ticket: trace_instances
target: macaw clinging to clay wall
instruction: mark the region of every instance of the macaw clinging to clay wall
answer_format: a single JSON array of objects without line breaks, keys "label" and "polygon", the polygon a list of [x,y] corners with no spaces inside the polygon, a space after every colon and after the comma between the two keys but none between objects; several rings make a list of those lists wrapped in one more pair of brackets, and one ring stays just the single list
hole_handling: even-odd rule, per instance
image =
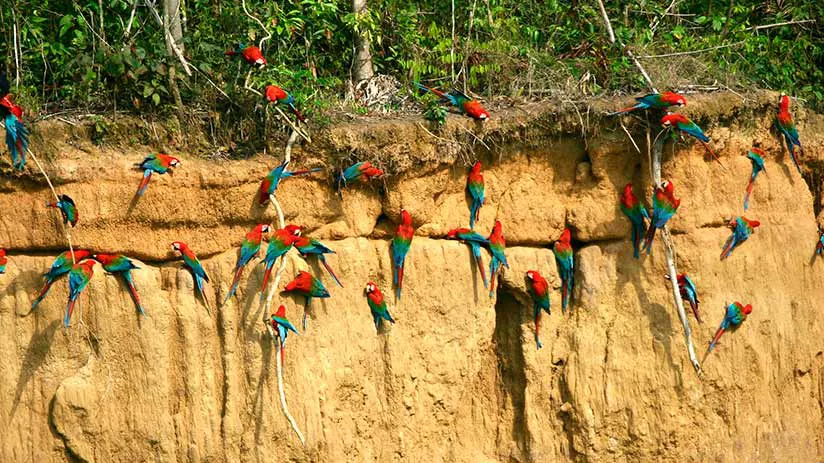
[{"label": "macaw clinging to clay wall", "polygon": [[396,295],[397,299],[401,299],[401,294],[403,281],[405,260],[415,233],[411,216],[406,210],[401,209],[401,222],[396,229],[396,232],[391,244],[391,249],[393,261],[393,280],[396,287]]},{"label": "macaw clinging to clay wall", "polygon": [[540,328],[541,310],[545,311],[547,315],[551,315],[549,291],[549,283],[542,277],[538,271],[531,270],[526,272],[527,284],[527,288],[533,302],[533,314],[535,326],[535,339],[537,349],[541,349],[542,345],[539,334]]},{"label": "macaw clinging to clay wall", "polygon": [[779,131],[784,137],[786,144],[792,160],[799,173],[801,173],[800,165],[798,163],[795,148],[797,146],[803,155],[803,148],[800,142],[797,128],[789,111],[790,103],[790,97],[782,93],[779,98],[779,109],[775,120],[775,124]]},{"label": "macaw clinging to clay wall", "polygon": [[258,224],[253,230],[246,234],[241,246],[235,270],[235,273],[231,287],[225,298],[224,304],[234,295],[237,289],[243,270],[248,264],[253,259],[258,255],[264,234],[270,232],[270,226],[266,224]]},{"label": "macaw clinging to clay wall", "polygon": [[562,283],[562,311],[565,312],[574,287],[574,255],[571,243],[571,234],[569,229],[565,228],[553,247],[557,267]]},{"label": "macaw clinging to clay wall", "polygon": [[12,163],[14,167],[21,170],[25,167],[26,159],[26,154],[29,141],[29,134],[23,123],[22,116],[23,112],[22,108],[14,103],[10,97],[10,86],[5,73],[0,73],[0,118],[4,119],[4,124],[6,128],[6,144],[12,157]]},{"label": "macaw clinging to clay wall", "polygon": [[91,258],[102,264],[104,271],[111,274],[120,276],[124,281],[129,291],[135,305],[140,314],[144,316],[146,315],[145,311],[141,303],[131,274],[131,270],[140,269],[132,261],[123,255],[115,254],[110,254],[98,253],[91,256]]},{"label": "macaw clinging to clay wall", "polygon": [[746,307],[739,302],[734,302],[727,307],[725,315],[720,326],[716,332],[706,352],[705,357],[713,350],[723,334],[728,331],[733,331],[740,327],[743,322],[752,311],[752,305],[747,303]]},{"label": "macaw clinging to clay wall", "polygon": [[59,209],[62,215],[65,224],[75,228],[79,218],[79,214],[74,201],[68,195],[62,194],[58,196],[59,201],[55,202],[46,202],[47,207]]},{"label": "macaw clinging to clay wall", "polygon": [[388,310],[387,304],[381,291],[374,282],[368,282],[365,289],[365,292],[367,296],[367,302],[372,315],[376,330],[380,330],[380,325],[382,319],[394,324],[395,322]]},{"label": "macaw clinging to clay wall", "polygon": [[[51,287],[61,276],[69,274],[75,262],[73,263],[71,251],[65,251],[58,256],[52,264],[49,271],[43,275],[47,281],[38,296],[32,303],[31,309],[34,310],[45,297]],[[92,253],[88,250],[76,249],[74,252],[74,261],[80,262],[90,257]]]},{"label": "macaw clinging to clay wall", "polygon": [[467,228],[459,228],[448,231],[447,239],[457,239],[469,245],[476,264],[483,281],[484,287],[489,289],[489,283],[487,279],[481,254],[481,246],[488,247],[488,240],[479,234]]},{"label": "macaw clinging to clay wall", "polygon": [[636,104],[618,111],[608,114],[611,116],[650,109],[659,110],[666,110],[672,106],[676,106],[681,107],[687,104],[685,97],[676,93],[667,91],[662,93],[653,93],[640,97],[636,97]]},{"label": "macaw clinging to clay wall", "polygon": [[209,278],[204,269],[197,256],[189,247],[185,242],[179,241],[172,242],[172,249],[180,253],[186,266],[192,273],[197,293],[202,297],[208,313],[212,313],[204,289],[205,282],[209,282]]},{"label": "macaw clinging to clay wall", "polygon": [[476,120],[484,121],[490,118],[490,113],[483,107],[479,101],[471,98],[465,94],[459,91],[454,89],[448,92],[444,92],[433,88],[427,87],[415,81],[416,86],[420,89],[434,94],[440,98],[442,102],[448,103],[456,108],[462,113]]},{"label": "macaw clinging to clay wall", "polygon": [[631,183],[627,183],[621,196],[620,205],[622,211],[629,219],[632,225],[632,240],[634,253],[634,257],[638,259],[642,240],[647,230],[647,221],[650,219],[647,211],[641,202],[634,194]]},{"label": "macaw clinging to clay wall", "polygon": [[752,192],[756,178],[761,171],[765,171],[765,166],[763,157],[765,152],[757,148],[753,148],[746,154],[747,158],[751,160],[752,167],[752,171],[746,190],[744,201],[744,210],[748,210],[750,196]]},{"label": "macaw clinging to clay wall", "polygon": [[139,170],[143,170],[143,177],[136,194],[138,197],[143,195],[148,187],[149,182],[153,173],[163,174],[168,173],[173,174],[172,169],[180,165],[180,160],[172,156],[160,153],[156,153],[148,156],[139,164],[135,165]]},{"label": "macaw clinging to clay wall", "polygon": [[467,182],[466,189],[471,199],[470,214],[470,229],[474,229],[474,225],[479,219],[480,210],[485,201],[485,191],[484,178],[481,172],[482,165],[480,161],[475,161],[467,176]]},{"label": "macaw clinging to clay wall", "polygon": [[731,220],[728,225],[733,231],[732,235],[727,240],[724,245],[720,258],[722,260],[730,256],[733,250],[739,246],[749,238],[754,233],[754,229],[760,226],[760,222],[756,220],[750,220],[744,217],[738,217]]},{"label": "macaw clinging to clay wall", "polygon": [[653,212],[644,242],[644,248],[648,254],[650,254],[656,230],[663,228],[666,224],[675,214],[680,204],[680,199],[675,198],[674,193],[674,184],[670,181],[664,180],[660,185],[656,187],[653,193]]}]

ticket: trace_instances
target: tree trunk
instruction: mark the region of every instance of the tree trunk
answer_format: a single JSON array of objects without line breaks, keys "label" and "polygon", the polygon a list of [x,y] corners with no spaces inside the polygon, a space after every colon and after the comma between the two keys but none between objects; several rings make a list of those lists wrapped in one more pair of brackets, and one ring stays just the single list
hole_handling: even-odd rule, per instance
[{"label": "tree trunk", "polygon": [[[361,32],[356,34],[355,43],[355,53],[353,58],[352,73],[353,85],[357,85],[360,82],[371,78],[374,74],[370,45],[368,37],[365,33]],[[352,0],[352,6],[353,12],[357,15],[367,14],[367,0]]]},{"label": "tree trunk", "polygon": [[[184,48],[180,10],[180,0],[163,0],[163,23],[164,33],[167,51],[167,56],[174,59],[176,55],[182,57],[184,52]],[[168,76],[170,89],[178,109],[182,115],[183,109],[183,105],[176,79],[176,74],[174,64],[170,64]]]}]

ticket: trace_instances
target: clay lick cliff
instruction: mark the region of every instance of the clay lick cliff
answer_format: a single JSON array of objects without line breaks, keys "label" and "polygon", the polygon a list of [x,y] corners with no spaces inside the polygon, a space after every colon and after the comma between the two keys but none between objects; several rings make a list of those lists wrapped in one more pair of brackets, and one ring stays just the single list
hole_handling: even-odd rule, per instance
[{"label": "clay lick cliff", "polygon": [[[140,316],[121,278],[105,274],[99,265],[80,298],[69,329],[62,326],[68,283],[60,278],[36,309],[30,309],[50,265],[67,248],[60,213],[44,206],[55,198],[34,166],[18,172],[4,156],[0,181],[0,239],[9,259],[0,281],[0,348],[4,354],[0,379],[0,455],[1,461],[84,462],[430,461],[434,462],[661,461],[818,461],[824,458],[824,327],[821,307],[824,264],[815,258],[824,138],[824,116],[792,106],[804,147],[800,176],[773,129],[777,93],[687,95],[690,104],[678,110],[704,128],[723,167],[692,139],[661,143],[661,177],[672,182],[681,205],[668,223],[678,272],[688,274],[698,288],[702,324],[685,308],[699,362],[732,301],[754,307],[738,331],[725,334],[697,373],[690,361],[660,236],[655,238],[651,254],[634,259],[630,222],[621,211],[619,197],[628,182],[647,209],[651,209],[651,160],[658,123],[647,141],[644,117],[608,118],[602,115],[620,106],[614,101],[562,106],[530,105],[498,111],[483,125],[455,115],[438,132],[417,117],[357,118],[325,128],[292,150],[290,170],[321,168],[323,172],[283,180],[275,193],[284,220],[275,206],[258,206],[260,179],[283,161],[282,147],[247,160],[211,160],[174,147],[198,134],[177,132],[173,125],[118,118],[102,146],[90,143],[88,124],[45,121],[32,127],[31,146],[59,193],[72,197],[80,217],[70,234],[75,248],[126,255],[140,268],[130,271],[146,315]],[[320,240],[336,252],[325,257],[344,285],[339,288],[315,259],[304,260],[292,249],[267,310],[258,303],[264,267],[254,260],[241,278],[237,294],[225,303],[244,235],[260,223],[279,228],[282,222],[302,225],[302,234]],[[467,170],[477,159],[482,162],[486,197],[474,230],[486,237],[497,219],[503,224],[507,261],[491,298],[476,271],[469,246],[446,236],[451,229],[468,226]],[[278,350],[262,321],[282,303],[300,335],[290,334],[282,364],[284,394],[304,445],[281,410],[277,374]],[[402,300],[396,301],[390,245],[402,208],[410,213],[416,232],[406,258]],[[575,284],[566,313],[561,310],[561,281],[551,247],[565,228],[570,230]],[[133,165],[159,149],[181,160],[173,175],[153,175],[147,192],[129,208],[142,175]],[[305,298],[281,291],[302,269],[321,279],[331,297],[312,299],[307,329],[300,327]],[[532,269],[547,279],[552,313],[541,318],[541,350],[535,347],[532,300],[525,275]],[[170,244],[185,241],[197,254],[210,279],[204,288],[211,310],[196,296],[193,278]],[[336,191],[334,179],[341,168],[366,159],[387,172],[384,176]],[[726,260],[719,259],[731,219],[742,215],[761,224]],[[376,328],[363,290],[369,280],[382,290],[394,321]],[[753,166],[745,154],[755,146],[764,151],[765,169],[757,178],[746,213],[742,201]]]}]

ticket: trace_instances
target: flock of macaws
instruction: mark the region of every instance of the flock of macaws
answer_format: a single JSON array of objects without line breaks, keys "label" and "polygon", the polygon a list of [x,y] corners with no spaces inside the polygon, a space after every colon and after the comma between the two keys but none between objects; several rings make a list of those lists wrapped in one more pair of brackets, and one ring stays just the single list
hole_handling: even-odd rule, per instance
[{"label": "flock of macaws", "polygon": [[[235,294],[244,270],[259,254],[264,238],[268,235],[260,300],[264,300],[274,265],[295,247],[303,258],[315,256],[338,286],[344,287],[327,262],[325,255],[335,252],[320,241],[303,236],[301,226],[290,224],[274,231],[269,224],[259,224],[246,234],[240,248],[231,286],[224,300],[224,305]],[[83,290],[93,276],[95,262],[99,262],[108,274],[120,277],[127,288],[139,313],[146,316],[130,271],[140,269],[127,256],[98,253],[79,249],[65,252],[57,257],[46,274],[44,287],[31,305],[33,310],[45,298],[53,284],[63,275],[69,275],[69,294],[63,325],[69,326],[74,308]],[[466,181],[466,192],[469,199],[469,228],[458,228],[447,232],[447,238],[459,240],[469,246],[485,287],[493,298],[497,278],[502,267],[510,268],[505,254],[506,244],[501,221],[496,220],[489,236],[485,237],[474,230],[485,201],[484,179],[480,160],[469,169]],[[653,189],[651,214],[634,193],[632,184],[625,185],[619,206],[631,223],[631,237],[635,258],[639,258],[641,249],[650,254],[656,231],[664,227],[678,210],[681,200],[675,197],[673,182],[666,180]],[[660,118],[661,126],[697,139],[717,162],[721,162],[709,146],[710,140],[697,124],[680,114],[666,112],[669,108],[687,105],[685,97],[672,91],[637,97],[635,105],[609,114],[617,116],[645,110]],[[0,78],[0,110],[6,129],[6,142],[15,167],[21,169],[25,167],[28,133],[22,121],[22,109],[10,100],[8,82],[4,73]],[[405,261],[415,234],[411,214],[401,209],[401,220],[391,244],[395,298],[401,300]],[[562,310],[566,313],[574,287],[574,260],[570,229],[565,228],[552,247],[561,281]],[[537,270],[528,270],[526,274],[528,292],[532,298],[536,347],[541,349],[540,332],[541,311],[550,314],[549,283]],[[300,271],[284,290],[306,297],[302,326],[305,331],[308,311],[312,298],[327,298],[331,295],[320,279],[305,271]],[[445,92],[416,83],[417,88],[434,94],[467,116],[480,121],[488,120],[490,114],[479,102],[456,90]],[[144,173],[135,197],[140,197],[147,191],[152,174],[171,174],[180,164],[179,158],[156,152],[135,166]],[[775,125],[784,138],[794,164],[799,171],[795,149],[802,150],[797,131],[789,111],[790,98],[781,94]],[[209,278],[195,253],[183,241],[174,241],[170,247],[180,253],[185,265],[192,273],[196,290],[210,314],[211,310],[204,288]],[[258,203],[265,207],[275,193],[280,182],[288,177],[316,173],[322,169],[290,171],[286,160],[263,178],[258,193]],[[381,176],[383,171],[364,160],[340,171],[335,180],[339,195],[348,185]],[[731,219],[729,226],[734,231],[723,246],[722,261],[751,236],[760,223],[743,217]],[[381,319],[395,324],[383,294],[374,282],[369,281],[364,290],[376,329],[380,329]],[[724,318],[707,351],[712,351],[722,334],[741,326],[753,307],[736,302],[727,307]],[[305,121],[292,95],[276,86],[270,85],[265,88],[264,99],[287,107],[301,123]],[[698,291],[692,279],[686,274],[679,274],[676,279],[681,296],[690,306],[700,324]],[[226,56],[238,56],[254,67],[264,67],[268,63],[258,47],[239,44],[226,52]],[[744,200],[744,210],[749,209],[749,199],[758,174],[765,169],[764,152],[754,147],[745,155],[751,160],[752,170]],[[65,226],[77,226],[79,216],[76,203],[67,195],[61,194],[58,201],[45,205],[60,210]],[[286,317],[285,307],[280,305],[269,321],[281,341],[281,355],[289,331],[299,333]],[[484,247],[490,254],[488,280],[481,251]],[[7,260],[5,250],[0,249],[0,274],[5,271]],[[824,232],[816,247],[817,254],[824,254]]]}]

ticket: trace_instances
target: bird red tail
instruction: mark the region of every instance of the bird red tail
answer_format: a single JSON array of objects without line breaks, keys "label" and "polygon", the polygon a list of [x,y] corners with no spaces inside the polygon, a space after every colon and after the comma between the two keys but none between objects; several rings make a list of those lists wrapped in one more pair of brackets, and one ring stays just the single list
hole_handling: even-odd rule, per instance
[{"label": "bird red tail", "polygon": [[708,153],[721,165],[724,170],[726,170],[726,168],[717,155],[716,155],[707,142],[700,142],[702,143]]},{"label": "bird red tail", "polygon": [[484,284],[485,288],[488,288],[489,284],[486,276],[482,259],[482,258],[479,254],[475,256],[475,258],[480,275],[481,274]]},{"label": "bird red tail", "polygon": [[243,265],[236,270],[236,272],[232,284],[228,293],[224,301],[224,304],[234,295],[237,289],[243,270]]},{"label": "bird red tail", "polygon": [[146,170],[145,169],[143,178],[141,182],[137,191],[137,196],[142,196],[145,192],[147,188],[152,175],[152,171],[150,170]]},{"label": "bird red tail", "polygon": [[698,306],[697,302],[690,301],[690,305],[695,317],[699,324],[703,323],[701,318],[699,314]]},{"label": "bird red tail", "polygon": [[124,277],[127,285],[131,296],[136,307],[140,313],[140,314],[145,316],[145,312],[140,301],[137,291],[130,277]]},{"label": "bird red tail", "polygon": [[274,262],[271,266],[267,265],[264,274],[261,287],[261,292],[260,301],[262,302],[266,295],[266,291],[273,267],[274,267]]},{"label": "bird red tail", "polygon": [[719,328],[716,333],[711,342],[708,348],[707,353],[708,354],[713,350],[718,342],[725,331],[723,328]]},{"label": "bird red tail", "polygon": [[290,107],[291,110],[299,121],[301,122],[305,122],[305,119],[301,112],[295,107],[293,106]]},{"label": "bird red tail", "polygon": [[747,186],[746,191],[744,202],[744,209],[747,210],[749,206],[749,201],[754,185],[754,178],[752,175]]},{"label": "bird red tail", "polygon": [[720,260],[723,260],[731,254],[733,246],[734,240],[735,235],[733,234],[726,241],[721,253]]},{"label": "bird red tail", "polygon": [[319,259],[321,263],[330,275],[341,288],[343,288],[342,284],[337,276],[326,261],[324,257],[322,255],[320,259]]}]

